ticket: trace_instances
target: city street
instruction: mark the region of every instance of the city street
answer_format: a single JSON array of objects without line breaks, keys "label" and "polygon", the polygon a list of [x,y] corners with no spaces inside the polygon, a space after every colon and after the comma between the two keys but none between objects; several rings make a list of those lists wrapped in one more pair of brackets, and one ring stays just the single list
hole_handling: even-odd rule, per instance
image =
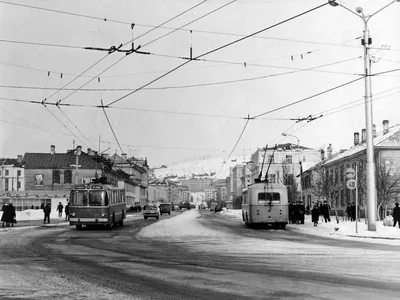
[{"label": "city street", "polygon": [[[112,230],[96,229],[86,229],[79,231],[72,227],[41,228],[0,232],[0,247],[2,251],[0,258],[0,275],[0,299],[208,299],[399,299],[400,277],[397,267],[400,263],[399,247],[395,246],[354,241],[341,241],[302,234],[292,230],[256,230],[246,228],[240,220],[206,210],[174,212],[169,216],[162,216],[159,220],[127,219],[124,226]],[[176,232],[176,224],[180,226],[181,232]]]}]

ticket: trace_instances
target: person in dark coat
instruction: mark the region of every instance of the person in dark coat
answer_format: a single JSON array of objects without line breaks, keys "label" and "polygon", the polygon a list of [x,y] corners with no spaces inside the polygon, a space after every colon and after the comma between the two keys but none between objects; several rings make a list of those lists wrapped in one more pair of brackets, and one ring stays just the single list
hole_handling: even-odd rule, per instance
[{"label": "person in dark coat", "polygon": [[44,214],[44,223],[45,225],[47,219],[48,223],[50,223],[50,217],[51,209],[50,204],[47,204],[44,208],[43,210]]},{"label": "person in dark coat", "polygon": [[296,224],[297,223],[298,215],[298,211],[297,206],[295,202],[292,203],[291,216],[291,220],[293,224]]},{"label": "person in dark coat", "polygon": [[15,222],[16,224],[16,215],[15,208],[11,202],[8,206],[8,210],[9,222],[13,228],[14,224]]},{"label": "person in dark coat", "polygon": [[330,222],[330,207],[327,202],[328,201],[324,201],[324,203],[321,208],[321,214],[323,215],[325,222],[325,223]]},{"label": "person in dark coat", "polygon": [[305,208],[304,204],[300,201],[298,201],[297,204],[297,213],[298,211],[297,218],[297,223],[304,224],[305,216]]},{"label": "person in dark coat", "polygon": [[394,223],[393,227],[395,227],[398,222],[399,224],[399,229],[400,227],[400,210],[399,203],[395,203],[395,206],[392,213]]},{"label": "person in dark coat", "polygon": [[64,207],[63,206],[60,201],[58,207],[57,205],[57,210],[59,214],[59,217],[62,217],[62,212]]},{"label": "person in dark coat", "polygon": [[355,221],[356,219],[356,207],[354,203],[351,203],[350,209],[351,211],[351,221]]},{"label": "person in dark coat", "polygon": [[4,204],[2,208],[2,212],[3,212],[1,219],[2,225],[2,227],[9,227],[10,221],[10,217],[9,206],[8,204]]},{"label": "person in dark coat", "polygon": [[314,224],[314,226],[317,226],[320,214],[320,210],[318,204],[314,204],[313,208],[311,212],[312,217],[312,221]]},{"label": "person in dark coat", "polygon": [[69,204],[68,201],[65,207],[65,220],[68,220],[69,218]]}]

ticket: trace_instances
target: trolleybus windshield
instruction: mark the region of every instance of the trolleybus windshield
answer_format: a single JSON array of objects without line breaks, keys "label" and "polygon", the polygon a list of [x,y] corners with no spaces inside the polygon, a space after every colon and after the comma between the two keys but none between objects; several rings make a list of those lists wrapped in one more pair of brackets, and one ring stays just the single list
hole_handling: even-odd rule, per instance
[{"label": "trolleybus windshield", "polygon": [[88,192],[86,191],[72,191],[70,195],[70,205],[75,206],[87,206],[88,202]]},{"label": "trolleybus windshield", "polygon": [[96,190],[91,190],[89,193],[89,205],[92,206],[108,206],[108,197],[106,191]]},{"label": "trolleybus windshield", "polygon": [[258,193],[258,203],[267,203],[265,202],[279,203],[280,201],[280,195],[279,193],[269,192]]}]

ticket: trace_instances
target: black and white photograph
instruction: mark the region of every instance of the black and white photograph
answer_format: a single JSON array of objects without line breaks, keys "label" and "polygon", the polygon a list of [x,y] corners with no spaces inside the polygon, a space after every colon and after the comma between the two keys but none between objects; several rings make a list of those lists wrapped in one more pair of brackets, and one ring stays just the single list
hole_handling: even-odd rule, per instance
[{"label": "black and white photograph", "polygon": [[294,300],[396,300],[400,299],[400,41],[400,0],[34,0],[0,0],[0,299],[206,300],[245,299]]}]

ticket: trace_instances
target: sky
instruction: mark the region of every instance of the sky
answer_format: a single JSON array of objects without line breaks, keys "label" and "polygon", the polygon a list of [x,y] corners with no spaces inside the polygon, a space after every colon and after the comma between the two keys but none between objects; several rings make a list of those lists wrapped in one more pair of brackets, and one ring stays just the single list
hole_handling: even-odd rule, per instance
[{"label": "sky", "polygon": [[[124,152],[131,156],[147,158],[150,166],[166,165],[208,155],[226,157],[234,148],[237,152],[282,142],[298,142],[303,146],[319,149],[331,144],[335,152],[353,146],[353,133],[365,128],[363,99],[365,83],[363,79],[299,103],[293,103],[360,78],[364,68],[363,49],[360,43],[364,25],[361,19],[342,7],[325,6],[201,57],[204,61],[192,61],[142,89],[124,98],[120,98],[184,63],[192,45],[193,57],[201,55],[326,3],[320,0],[239,0],[235,1],[225,0],[169,0],[127,1],[95,0],[79,1],[41,0],[19,1],[0,1],[0,157],[15,157],[26,152],[50,152],[50,145],[56,145],[56,152],[64,152],[75,145],[107,152],[111,154]],[[400,3],[394,3],[386,9],[373,16],[368,23],[373,41],[371,52],[373,56],[372,74],[400,68],[400,40],[395,37],[395,29],[400,27]],[[372,76],[373,119],[378,131],[382,130],[382,121],[386,119],[393,125],[400,123],[397,104],[400,88],[400,71]],[[354,12],[356,6],[363,7],[365,14],[371,14],[391,2],[382,0],[370,1],[348,0],[339,2]],[[148,55],[136,53],[127,56],[123,53],[82,49],[87,47],[108,48],[132,41]],[[59,101],[70,106],[41,105],[44,98],[49,104]],[[295,120],[311,116],[318,118],[311,122]],[[158,28],[162,23],[186,11],[187,12]],[[102,100],[104,105],[114,103],[104,111],[99,106]],[[255,119],[245,119],[269,112]],[[122,50],[131,48],[129,42]]]}]

